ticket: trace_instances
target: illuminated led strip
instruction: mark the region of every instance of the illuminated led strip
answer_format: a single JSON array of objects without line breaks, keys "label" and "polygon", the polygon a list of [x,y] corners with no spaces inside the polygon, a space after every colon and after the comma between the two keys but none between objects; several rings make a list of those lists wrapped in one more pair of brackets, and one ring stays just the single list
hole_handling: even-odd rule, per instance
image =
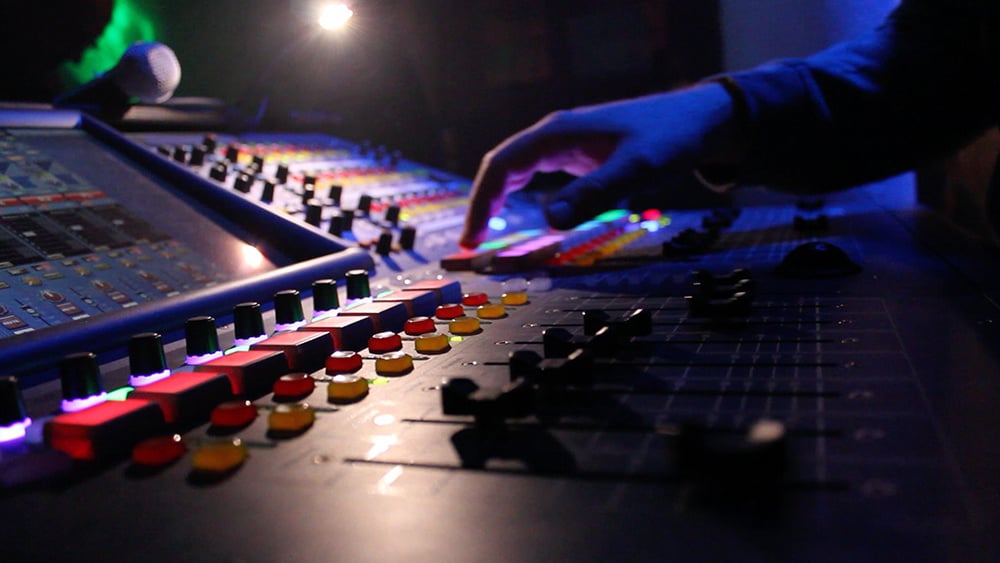
[{"label": "illuminated led strip", "polygon": [[330,316],[336,316],[340,311],[339,307],[334,309],[324,310],[317,310],[313,312],[312,316],[312,320],[315,321]]},{"label": "illuminated led strip", "polygon": [[497,258],[513,258],[527,255],[538,250],[557,243],[561,243],[565,237],[560,234],[553,234],[534,239],[517,245],[497,254]]},{"label": "illuminated led strip", "polygon": [[285,332],[294,331],[306,324],[305,320],[289,323],[276,323],[275,328],[275,333],[281,332]]},{"label": "illuminated led strip", "polygon": [[212,353],[200,355],[187,355],[184,362],[188,365],[199,365],[223,356],[224,352],[220,350]]},{"label": "illuminated led strip", "polygon": [[151,374],[141,375],[130,375],[129,380],[129,384],[134,387],[139,387],[153,383],[164,379],[170,376],[170,369],[165,369],[165,370]]},{"label": "illuminated led strip", "polygon": [[104,402],[107,397],[106,391],[101,393],[84,398],[74,399],[63,399],[61,402],[61,407],[63,412],[76,412]]},{"label": "illuminated led strip", "polygon": [[32,421],[29,417],[27,417],[21,421],[5,426],[0,426],[0,443],[9,442],[23,438],[26,434],[27,427],[31,425]]},{"label": "illuminated led strip", "polygon": [[234,347],[245,347],[262,341],[267,339],[269,337],[265,334],[260,335],[249,338],[236,338],[234,341]]}]

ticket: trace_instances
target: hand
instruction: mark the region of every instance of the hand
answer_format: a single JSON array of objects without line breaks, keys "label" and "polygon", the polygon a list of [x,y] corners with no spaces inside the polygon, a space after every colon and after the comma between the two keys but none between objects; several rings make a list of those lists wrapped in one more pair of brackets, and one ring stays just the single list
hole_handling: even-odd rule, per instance
[{"label": "hand", "polygon": [[609,208],[630,188],[630,180],[653,168],[670,169],[693,168],[701,163],[714,162],[721,156],[719,134],[727,131],[732,115],[732,100],[721,86],[711,83],[673,92],[552,113],[534,125],[510,137],[484,156],[473,184],[470,206],[460,244],[472,249],[484,240],[489,219],[500,213],[507,194],[524,187],[536,172],[564,171],[579,177],[560,190],[546,206],[546,218],[551,226],[561,229],[569,228]]}]

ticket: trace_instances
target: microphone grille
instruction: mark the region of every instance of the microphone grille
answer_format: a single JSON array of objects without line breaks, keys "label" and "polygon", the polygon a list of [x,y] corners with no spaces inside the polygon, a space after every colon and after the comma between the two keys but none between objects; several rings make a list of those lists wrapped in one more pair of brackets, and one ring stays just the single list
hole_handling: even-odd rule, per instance
[{"label": "microphone grille", "polygon": [[181,70],[179,63],[172,49],[160,43],[154,42],[138,42],[128,48],[114,68],[109,71],[115,84],[128,96],[137,98],[144,103],[159,103],[169,99],[180,82]]}]

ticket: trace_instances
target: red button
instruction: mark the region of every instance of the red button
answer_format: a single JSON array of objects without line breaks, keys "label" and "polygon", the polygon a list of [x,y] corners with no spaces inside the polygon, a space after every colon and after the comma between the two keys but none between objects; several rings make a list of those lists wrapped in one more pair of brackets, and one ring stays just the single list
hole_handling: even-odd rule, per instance
[{"label": "red button", "polygon": [[243,401],[231,401],[223,403],[214,408],[210,417],[211,424],[218,427],[235,428],[245,426],[254,420],[257,416],[257,409],[249,400]]},{"label": "red button", "polygon": [[147,439],[134,446],[132,453],[132,461],[136,464],[150,466],[161,466],[169,464],[183,456],[186,451],[186,445],[180,435],[176,434],[169,436],[160,436]]},{"label": "red button", "polygon": [[361,368],[362,362],[361,356],[355,352],[351,351],[336,351],[330,355],[326,361],[326,372],[331,375],[335,374],[350,373],[354,372]]},{"label": "red button", "polygon": [[402,349],[402,341],[400,336],[393,332],[386,331],[374,334],[369,340],[368,348],[371,353],[380,354]]},{"label": "red button", "polygon": [[489,301],[488,297],[486,293],[479,292],[479,293],[465,293],[462,299],[462,304],[466,306],[477,306],[485,304]]},{"label": "red button", "polygon": [[315,387],[315,380],[306,373],[298,372],[287,374],[282,376],[275,382],[273,390],[274,395],[284,397],[297,397],[311,393]]},{"label": "red button", "polygon": [[440,319],[447,320],[463,316],[465,314],[463,306],[460,304],[451,303],[438,306],[436,310],[435,316]]},{"label": "red button", "polygon": [[414,317],[406,321],[404,328],[406,334],[415,336],[436,331],[434,320],[430,318],[422,316],[417,317]]}]

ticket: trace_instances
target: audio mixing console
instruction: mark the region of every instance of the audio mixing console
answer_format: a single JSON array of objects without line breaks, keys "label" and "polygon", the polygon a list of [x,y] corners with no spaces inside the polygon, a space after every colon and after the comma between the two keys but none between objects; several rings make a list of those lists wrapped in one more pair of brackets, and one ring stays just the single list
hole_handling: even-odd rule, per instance
[{"label": "audio mixing console", "polygon": [[[887,205],[877,188],[796,203],[739,196],[734,207],[710,210],[611,211],[569,232],[549,232],[534,209],[510,206],[491,243],[467,253],[455,248],[467,182],[395,157],[324,136],[215,137],[145,134],[127,152],[145,152],[170,169],[147,164],[199,202],[224,194],[300,230],[286,236],[322,238],[349,249],[331,256],[328,274],[290,280],[264,298],[234,295],[217,321],[187,310],[160,312],[185,328],[182,335],[141,329],[114,338],[118,359],[96,358],[52,336],[47,354],[59,363],[61,381],[28,386],[0,379],[0,417],[7,443],[0,450],[0,507],[4,560],[482,561],[561,560],[628,561],[988,561],[997,559],[1000,446],[991,434],[999,422],[997,303],[1000,254],[919,207]],[[356,246],[373,257],[368,265],[347,264]]]}]

